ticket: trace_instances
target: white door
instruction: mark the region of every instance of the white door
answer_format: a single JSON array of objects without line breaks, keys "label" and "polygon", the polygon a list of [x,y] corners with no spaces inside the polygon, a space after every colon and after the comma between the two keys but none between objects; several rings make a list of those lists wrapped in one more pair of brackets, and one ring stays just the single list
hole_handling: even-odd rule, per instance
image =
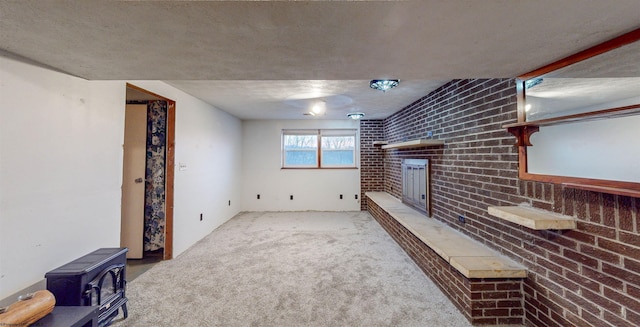
[{"label": "white door", "polygon": [[146,148],[147,107],[144,103],[140,105],[126,105],[125,120],[124,154],[121,210],[121,246],[128,247],[127,258],[141,259],[143,255],[144,218],[145,186]]}]

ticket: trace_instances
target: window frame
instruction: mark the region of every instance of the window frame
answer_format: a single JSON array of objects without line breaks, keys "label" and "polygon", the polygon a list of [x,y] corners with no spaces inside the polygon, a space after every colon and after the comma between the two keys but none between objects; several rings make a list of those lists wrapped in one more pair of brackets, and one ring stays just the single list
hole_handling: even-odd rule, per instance
[{"label": "window frame", "polygon": [[[340,129],[283,129],[281,135],[281,169],[358,169],[359,161],[359,130],[356,128],[344,128]],[[286,135],[317,135],[316,158],[316,163],[313,165],[287,165],[286,160],[285,139]],[[322,142],[323,136],[327,137],[338,136],[354,137],[353,158],[353,164],[343,165],[323,165],[322,158],[323,151]]]}]

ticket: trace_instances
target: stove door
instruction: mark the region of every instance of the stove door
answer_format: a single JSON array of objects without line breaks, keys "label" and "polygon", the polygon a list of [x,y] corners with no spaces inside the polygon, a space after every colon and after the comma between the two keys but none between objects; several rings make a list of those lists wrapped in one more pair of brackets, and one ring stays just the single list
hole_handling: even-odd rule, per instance
[{"label": "stove door", "polygon": [[85,297],[85,304],[92,306],[101,306],[101,311],[108,308],[110,302],[121,295],[124,291],[124,284],[123,280],[124,264],[119,264],[108,267],[86,286]]}]

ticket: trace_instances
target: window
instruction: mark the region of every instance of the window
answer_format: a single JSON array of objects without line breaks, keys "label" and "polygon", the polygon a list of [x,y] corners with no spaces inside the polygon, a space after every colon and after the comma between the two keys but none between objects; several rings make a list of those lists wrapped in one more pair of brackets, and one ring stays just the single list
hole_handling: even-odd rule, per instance
[{"label": "window", "polygon": [[318,167],[318,135],[317,131],[314,130],[310,131],[284,131],[283,134],[283,167],[308,168],[313,168]]},{"label": "window", "polygon": [[355,130],[320,130],[321,144],[321,167],[329,168],[330,167],[355,167],[355,145],[356,143]]},{"label": "window", "polygon": [[282,156],[283,168],[356,168],[356,154],[357,148],[356,135],[357,131],[355,129],[343,130],[328,130],[283,130],[282,139]]}]

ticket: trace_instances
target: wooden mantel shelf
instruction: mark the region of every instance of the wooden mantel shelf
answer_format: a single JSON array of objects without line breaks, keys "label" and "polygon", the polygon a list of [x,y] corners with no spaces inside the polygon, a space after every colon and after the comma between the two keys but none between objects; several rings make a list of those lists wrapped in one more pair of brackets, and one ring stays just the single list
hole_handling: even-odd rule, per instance
[{"label": "wooden mantel shelf", "polygon": [[438,146],[446,144],[444,140],[432,139],[417,139],[413,140],[404,142],[388,144],[386,145],[382,145],[381,149],[395,149],[404,148],[419,147]]},{"label": "wooden mantel shelf", "polygon": [[577,228],[576,223],[576,218],[551,212],[535,208],[528,206],[522,205],[520,206],[492,206],[488,207],[488,213],[491,215],[534,230],[560,230],[573,229]]}]

